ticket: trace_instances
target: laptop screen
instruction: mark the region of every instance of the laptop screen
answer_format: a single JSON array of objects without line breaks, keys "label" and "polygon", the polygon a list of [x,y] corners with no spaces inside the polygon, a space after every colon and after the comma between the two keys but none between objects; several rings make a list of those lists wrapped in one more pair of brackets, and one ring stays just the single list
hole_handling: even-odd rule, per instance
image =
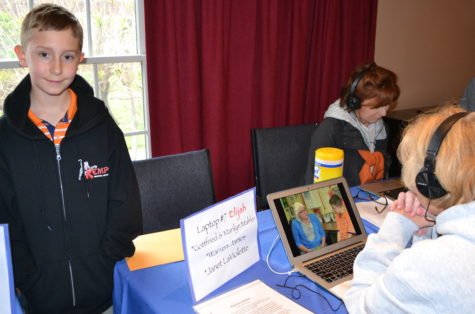
[{"label": "laptop screen", "polygon": [[291,194],[285,194],[273,199],[273,206],[278,214],[281,224],[291,250],[293,257],[302,256],[308,253],[312,253],[325,247],[328,249],[332,246],[339,244],[345,241],[350,241],[354,237],[362,234],[357,218],[349,198],[347,190],[342,182],[337,181],[332,184],[326,185],[312,185],[311,188],[303,189],[298,192]]}]

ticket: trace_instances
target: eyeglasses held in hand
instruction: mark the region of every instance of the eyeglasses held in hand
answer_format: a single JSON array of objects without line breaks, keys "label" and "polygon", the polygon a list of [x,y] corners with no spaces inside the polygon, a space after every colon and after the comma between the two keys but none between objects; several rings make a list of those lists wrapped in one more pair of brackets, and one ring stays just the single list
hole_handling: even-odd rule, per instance
[{"label": "eyeglasses held in hand", "polygon": [[[362,190],[359,190],[356,195],[352,195],[353,199],[363,201],[371,201],[375,203],[376,204],[374,208],[378,214],[380,214],[387,208],[389,203],[387,197],[385,196],[379,196],[369,193],[366,192]],[[383,201],[379,200],[383,197]]]}]

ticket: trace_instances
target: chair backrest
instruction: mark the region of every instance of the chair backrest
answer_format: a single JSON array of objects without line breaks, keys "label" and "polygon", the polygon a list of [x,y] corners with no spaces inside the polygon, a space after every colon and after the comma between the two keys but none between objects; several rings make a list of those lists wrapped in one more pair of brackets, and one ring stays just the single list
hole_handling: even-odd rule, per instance
[{"label": "chair backrest", "polygon": [[150,233],[180,227],[180,219],[213,204],[215,200],[214,186],[208,150],[204,149],[177,154],[158,157],[133,162],[139,186],[141,199],[143,218],[143,233]]},{"label": "chair backrest", "polygon": [[257,203],[257,210],[269,208],[266,199],[267,194],[296,186],[303,185],[307,162],[309,145],[312,134],[317,127],[317,124],[301,124],[301,125],[267,128],[256,128],[251,131]]}]

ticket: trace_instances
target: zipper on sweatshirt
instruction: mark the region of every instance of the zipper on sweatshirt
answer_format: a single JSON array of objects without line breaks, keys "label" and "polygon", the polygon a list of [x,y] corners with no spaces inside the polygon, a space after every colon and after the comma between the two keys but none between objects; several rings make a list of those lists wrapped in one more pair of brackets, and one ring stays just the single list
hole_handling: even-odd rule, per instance
[{"label": "zipper on sweatshirt", "polygon": [[[55,144],[56,156],[59,179],[61,196],[63,215],[63,217],[65,224],[67,221],[66,209],[65,204],[64,191],[62,179],[61,166],[61,161],[60,144]],[[68,257],[68,266],[71,284],[71,289],[73,304],[73,306],[76,306],[76,301],[74,285],[74,281],[72,269],[71,261]]]},{"label": "zipper on sweatshirt", "polygon": [[61,196],[62,205],[63,215],[64,221],[67,221],[66,209],[65,207],[64,192],[62,180],[62,176],[60,164],[61,162],[60,146],[59,144],[55,144],[56,153],[56,157],[58,169],[60,186]]}]

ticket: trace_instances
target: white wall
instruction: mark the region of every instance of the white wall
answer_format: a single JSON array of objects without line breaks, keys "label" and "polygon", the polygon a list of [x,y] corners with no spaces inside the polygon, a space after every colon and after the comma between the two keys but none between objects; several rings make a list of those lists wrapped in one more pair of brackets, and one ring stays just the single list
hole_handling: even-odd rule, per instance
[{"label": "white wall", "polygon": [[376,35],[375,63],[393,70],[398,75],[401,89],[401,96],[396,110],[438,105],[447,100],[460,98],[470,78],[475,77],[475,0],[379,0]]}]

